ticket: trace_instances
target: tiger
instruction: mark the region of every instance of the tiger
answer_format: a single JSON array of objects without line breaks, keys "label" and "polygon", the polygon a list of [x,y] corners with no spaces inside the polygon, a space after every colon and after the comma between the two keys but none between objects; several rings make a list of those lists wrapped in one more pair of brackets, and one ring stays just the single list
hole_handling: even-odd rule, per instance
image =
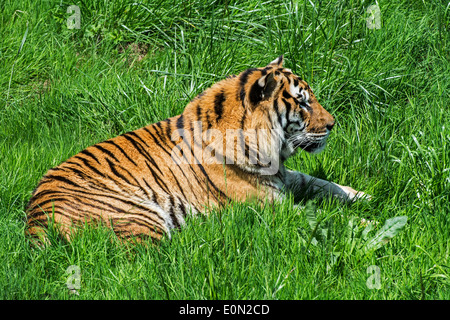
[{"label": "tiger", "polygon": [[[210,207],[222,208],[234,201],[244,202],[253,199],[272,202],[281,201],[291,193],[297,200],[309,193],[320,198],[332,196],[347,203],[366,196],[366,193],[289,169],[283,164],[299,150],[317,154],[324,149],[328,137],[335,124],[335,118],[320,105],[307,82],[283,66],[284,56],[279,56],[265,67],[251,68],[217,82],[191,100],[181,114],[90,146],[47,172],[37,184],[25,209],[27,222],[26,235],[45,241],[50,221],[54,221],[60,235],[69,240],[80,227],[96,222],[107,225],[122,239],[147,239],[159,241],[185,225],[187,217],[207,213]],[[210,155],[201,159],[197,150]],[[258,136],[254,140],[249,132]]]}]

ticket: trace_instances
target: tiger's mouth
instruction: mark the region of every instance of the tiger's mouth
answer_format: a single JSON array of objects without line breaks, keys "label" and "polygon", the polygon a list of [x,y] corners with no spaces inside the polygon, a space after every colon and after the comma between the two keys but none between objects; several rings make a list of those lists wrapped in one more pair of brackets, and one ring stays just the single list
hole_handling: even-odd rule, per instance
[{"label": "tiger's mouth", "polygon": [[319,153],[325,148],[328,136],[328,134],[319,134],[321,135],[313,134],[303,134],[305,135],[300,135],[293,139],[294,140],[293,147],[294,150],[301,149],[309,153]]}]

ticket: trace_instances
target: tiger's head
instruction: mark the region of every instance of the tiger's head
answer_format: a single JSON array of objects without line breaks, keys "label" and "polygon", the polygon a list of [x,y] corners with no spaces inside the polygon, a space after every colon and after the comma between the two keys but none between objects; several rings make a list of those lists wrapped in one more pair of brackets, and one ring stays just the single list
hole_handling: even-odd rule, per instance
[{"label": "tiger's head", "polygon": [[[240,98],[253,116],[254,127],[269,127],[280,132],[279,137],[281,141],[280,153],[283,161],[300,149],[304,150],[310,153],[318,153],[324,149],[328,137],[335,123],[334,117],[320,105],[310,87],[304,80],[293,74],[290,69],[283,68],[283,58],[282,55],[263,68],[248,69],[239,75],[241,89]],[[261,126],[261,119],[266,119],[266,123]]]},{"label": "tiger's head", "polygon": [[[235,76],[230,76],[202,92],[187,105],[183,114],[176,122],[176,129],[184,129],[186,123],[193,132],[198,146],[207,146],[206,150],[214,150],[213,163],[222,164],[224,157],[227,164],[236,164],[246,171],[274,174],[278,170],[280,161],[283,162],[300,149],[314,154],[324,149],[327,138],[335,123],[333,116],[320,105],[308,84],[283,66],[283,57],[281,56],[264,67],[248,69]],[[202,134],[197,137],[195,131]],[[235,139],[241,142],[235,144]],[[195,130],[196,125],[201,128]]]}]

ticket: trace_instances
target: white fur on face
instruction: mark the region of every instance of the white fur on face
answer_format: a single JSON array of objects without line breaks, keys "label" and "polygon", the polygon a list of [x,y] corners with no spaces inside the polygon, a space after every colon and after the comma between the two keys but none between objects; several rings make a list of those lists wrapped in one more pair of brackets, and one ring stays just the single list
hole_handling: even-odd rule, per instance
[{"label": "white fur on face", "polygon": [[[308,103],[310,96],[307,90],[305,90],[301,87],[299,86],[295,86],[293,82],[290,85],[290,89],[291,95],[295,97],[296,99],[300,99],[304,102],[308,104]],[[303,106],[300,107],[304,108]]]},{"label": "white fur on face", "polygon": [[295,86],[293,82],[291,82],[290,87],[290,91],[291,95],[295,97],[296,98],[300,97],[301,91],[302,88],[299,86]]},{"label": "white fur on face", "polygon": [[310,96],[307,90],[302,90],[301,94],[304,102],[307,103],[309,100]]}]

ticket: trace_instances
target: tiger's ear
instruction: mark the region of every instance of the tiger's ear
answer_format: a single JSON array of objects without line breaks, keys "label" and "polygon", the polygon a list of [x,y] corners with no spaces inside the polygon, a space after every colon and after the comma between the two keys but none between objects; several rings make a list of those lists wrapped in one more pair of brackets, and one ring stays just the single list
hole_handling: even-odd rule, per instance
[{"label": "tiger's ear", "polygon": [[268,66],[284,67],[283,66],[284,59],[283,55],[280,55],[280,56],[271,62]]},{"label": "tiger's ear", "polygon": [[269,72],[258,79],[252,86],[250,90],[249,97],[250,101],[254,108],[260,101],[267,99],[271,97],[274,91],[278,84],[279,80],[275,78],[274,72]]}]

